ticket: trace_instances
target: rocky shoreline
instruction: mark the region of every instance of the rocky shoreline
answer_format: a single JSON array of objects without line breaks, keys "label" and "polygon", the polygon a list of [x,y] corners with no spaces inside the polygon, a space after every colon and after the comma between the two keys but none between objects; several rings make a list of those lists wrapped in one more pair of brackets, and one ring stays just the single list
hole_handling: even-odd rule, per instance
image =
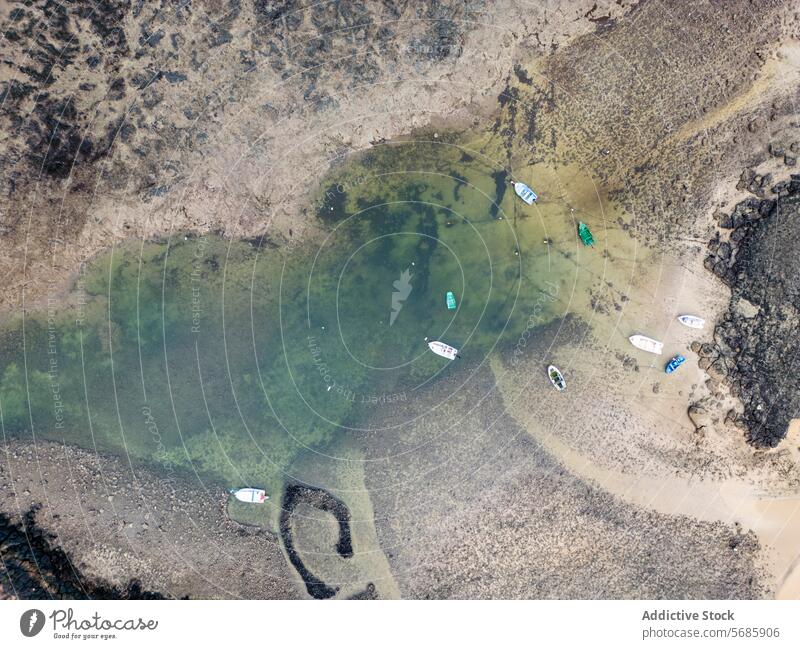
[{"label": "rocky shoreline", "polygon": [[0,461],[0,557],[3,563],[0,586],[6,597],[209,598],[294,599],[300,597],[296,576],[287,564],[278,538],[264,528],[240,525],[227,516],[225,509],[228,497],[224,487],[190,475],[158,473],[146,467],[134,467],[122,459],[48,442],[6,439]]},{"label": "rocky shoreline", "polygon": [[693,350],[701,356],[700,365],[709,375],[709,389],[719,397],[726,390],[741,401],[743,411],[729,410],[725,420],[743,431],[748,442],[758,448],[774,448],[785,436],[791,420],[800,415],[800,339],[797,334],[800,323],[800,276],[797,271],[797,261],[800,256],[800,238],[796,234],[800,216],[800,175],[794,174],[788,180],[772,184],[772,175],[760,175],[750,169],[743,173],[739,186],[756,195],[737,204],[730,214],[719,213],[717,217],[721,231],[710,241],[705,266],[731,288],[730,305],[715,327],[713,343],[693,343]]},{"label": "rocky shoreline", "polygon": [[36,517],[42,506],[34,505],[16,523],[0,511],[0,556],[5,570],[0,574],[0,599],[12,598],[27,599],[164,599],[161,593],[144,590],[139,579],[131,578],[126,584],[114,585],[104,580],[87,578],[80,570],[76,569],[73,559],[58,546],[56,537],[37,525]]}]

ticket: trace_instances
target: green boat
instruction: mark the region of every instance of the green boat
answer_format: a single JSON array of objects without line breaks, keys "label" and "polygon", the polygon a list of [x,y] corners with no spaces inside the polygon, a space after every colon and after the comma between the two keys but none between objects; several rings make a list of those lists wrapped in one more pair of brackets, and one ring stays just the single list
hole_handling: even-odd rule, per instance
[{"label": "green boat", "polygon": [[587,225],[583,222],[579,222],[578,227],[578,233],[580,238],[584,245],[589,246],[594,246],[594,241],[593,236]]},{"label": "green boat", "polygon": [[457,306],[456,300],[453,292],[449,291],[446,294],[446,302],[448,310],[456,310]]}]

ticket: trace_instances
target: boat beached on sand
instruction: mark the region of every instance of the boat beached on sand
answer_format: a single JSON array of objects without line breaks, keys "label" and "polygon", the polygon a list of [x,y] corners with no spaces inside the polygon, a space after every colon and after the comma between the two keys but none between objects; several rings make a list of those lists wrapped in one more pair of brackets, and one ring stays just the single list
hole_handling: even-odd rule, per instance
[{"label": "boat beached on sand", "polygon": [[563,375],[557,367],[550,365],[548,368],[548,376],[550,380],[553,385],[558,391],[562,391],[566,388],[566,384]]},{"label": "boat beached on sand", "polygon": [[662,354],[663,343],[642,335],[637,334],[629,337],[629,341],[636,347],[644,351],[656,354]]},{"label": "boat beached on sand", "polygon": [[681,366],[686,360],[685,356],[680,355],[676,355],[669,361],[665,367],[665,371],[667,374],[671,374]]},{"label": "boat beached on sand", "polygon": [[698,329],[702,329],[704,326],[705,320],[697,316],[691,315],[681,315],[676,319],[683,324],[688,327]]}]

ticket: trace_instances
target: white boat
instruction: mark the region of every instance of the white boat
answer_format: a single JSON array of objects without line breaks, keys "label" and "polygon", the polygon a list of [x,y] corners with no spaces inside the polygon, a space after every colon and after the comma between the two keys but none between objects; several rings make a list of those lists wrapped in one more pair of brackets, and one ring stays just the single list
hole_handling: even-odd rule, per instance
[{"label": "white boat", "polygon": [[644,351],[656,354],[662,354],[663,343],[642,335],[637,335],[629,336],[629,341],[636,347]]},{"label": "white boat", "polygon": [[676,319],[683,324],[688,327],[698,329],[703,329],[705,322],[705,320],[697,316],[689,315],[681,315]]},{"label": "white boat", "polygon": [[562,391],[566,388],[566,384],[563,375],[557,367],[550,365],[548,368],[548,376],[550,380],[553,385],[558,391]]},{"label": "white boat", "polygon": [[514,182],[513,185],[516,193],[523,201],[529,205],[534,204],[532,203],[538,199],[537,194],[529,187],[523,183],[519,182]]},{"label": "white boat", "polygon": [[269,498],[264,490],[252,488],[242,488],[237,490],[231,490],[230,492],[237,500],[248,503],[262,503]]},{"label": "white boat", "polygon": [[429,348],[436,354],[453,361],[458,355],[458,350],[442,342],[438,341],[427,341]]}]

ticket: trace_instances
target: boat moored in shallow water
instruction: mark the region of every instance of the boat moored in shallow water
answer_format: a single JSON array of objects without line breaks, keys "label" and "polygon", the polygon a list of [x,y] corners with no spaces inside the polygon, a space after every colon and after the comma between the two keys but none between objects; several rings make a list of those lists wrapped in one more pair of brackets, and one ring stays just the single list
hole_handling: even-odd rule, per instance
[{"label": "boat moored in shallow water", "polygon": [[662,354],[663,343],[642,335],[637,334],[629,337],[629,341],[636,347],[644,351],[656,354]]},{"label": "boat moored in shallow water", "polygon": [[265,490],[252,488],[243,488],[239,489],[233,489],[229,491],[238,501],[249,503],[262,503],[269,498],[266,494]]},{"label": "boat moored in shallow water", "polygon": [[697,316],[691,315],[681,315],[676,319],[683,324],[688,327],[698,329],[703,329],[705,320]]},{"label": "boat moored in shallow water", "polygon": [[593,246],[595,242],[592,234],[590,230],[586,224],[582,222],[579,222],[578,227],[578,233],[581,240],[585,246]]},{"label": "boat moored in shallow water", "polygon": [[566,388],[566,384],[563,375],[557,367],[550,365],[548,368],[548,376],[550,380],[553,385],[558,391],[562,391]]},{"label": "boat moored in shallow water", "polygon": [[514,189],[516,193],[523,201],[529,205],[531,205],[536,201],[538,197],[536,193],[529,187],[523,183],[519,182],[513,182]]},{"label": "boat moored in shallow water", "polygon": [[455,310],[457,307],[456,299],[452,291],[448,291],[446,294],[446,303],[448,310]]},{"label": "boat moored in shallow water", "polygon": [[455,348],[440,341],[430,341],[426,338],[429,348],[436,354],[451,360],[453,360],[458,357],[458,350]]}]

